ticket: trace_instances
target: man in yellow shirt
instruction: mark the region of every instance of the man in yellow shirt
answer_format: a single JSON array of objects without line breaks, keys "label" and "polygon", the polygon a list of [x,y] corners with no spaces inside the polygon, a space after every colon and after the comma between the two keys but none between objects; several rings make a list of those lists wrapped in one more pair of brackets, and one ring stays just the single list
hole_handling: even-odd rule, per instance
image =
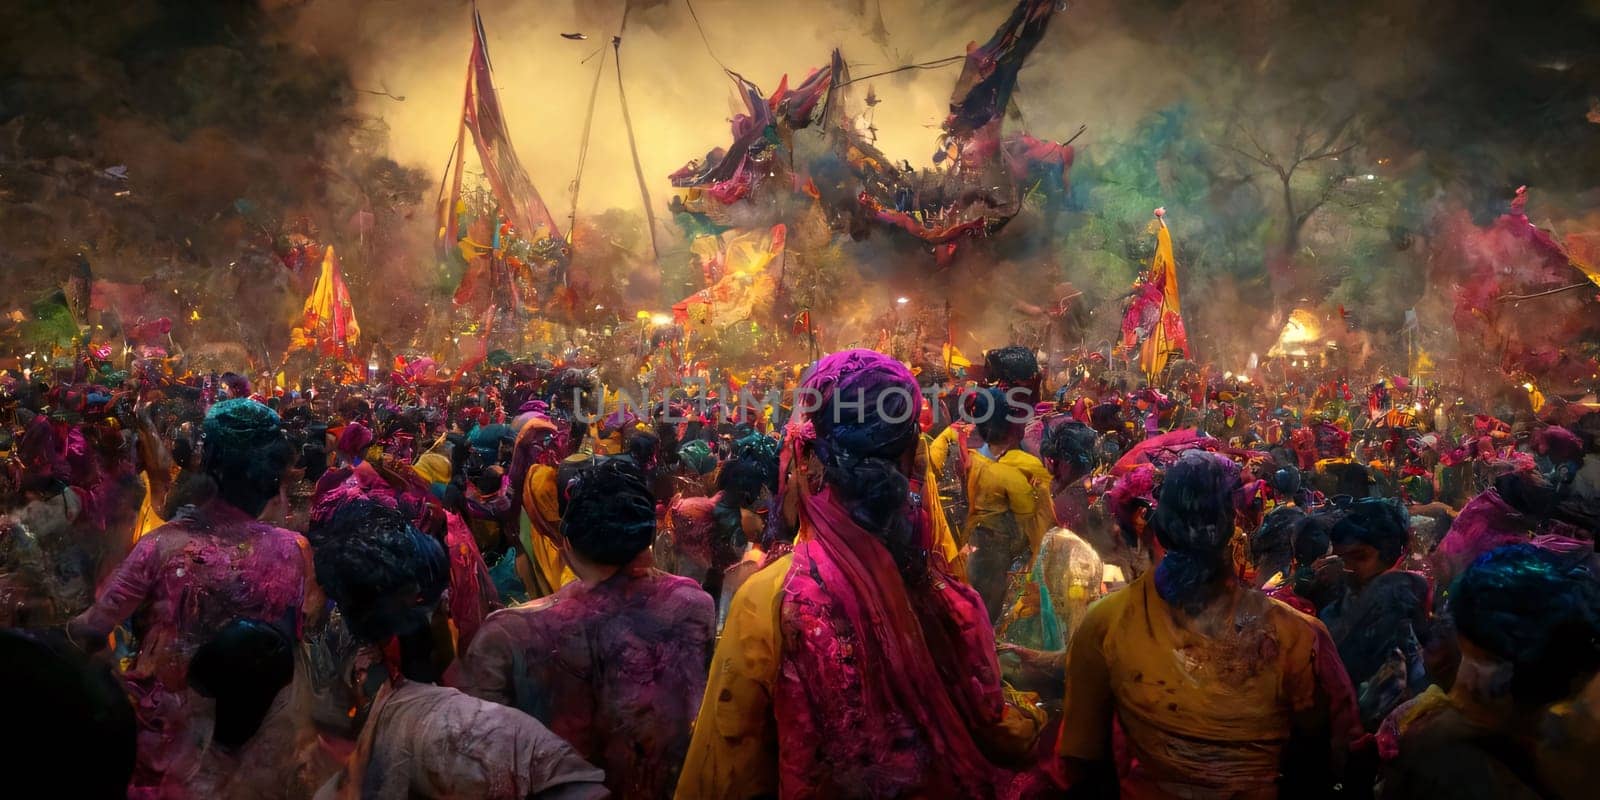
[{"label": "man in yellow shirt", "polygon": [[969,506],[965,539],[972,550],[967,562],[968,581],[982,596],[992,622],[1000,618],[1011,575],[1026,571],[1045,533],[1053,525],[1053,511],[1049,493],[1051,478],[1040,459],[1021,449],[1022,424],[1009,419],[1003,393],[987,390],[989,414],[979,402],[977,428],[984,444],[968,451],[966,485]]}]

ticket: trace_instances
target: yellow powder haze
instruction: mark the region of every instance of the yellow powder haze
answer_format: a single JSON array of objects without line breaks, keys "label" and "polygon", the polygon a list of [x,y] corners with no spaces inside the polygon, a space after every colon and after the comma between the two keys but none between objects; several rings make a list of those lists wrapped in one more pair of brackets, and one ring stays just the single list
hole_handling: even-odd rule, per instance
[{"label": "yellow powder haze", "polygon": [[[695,0],[694,5],[716,57],[770,93],[785,72],[794,85],[811,69],[826,66],[832,47],[841,47],[856,76],[964,53],[968,42],[985,40],[1010,11],[1012,0],[967,0],[929,3],[912,0],[815,0],[779,3],[750,0]],[[349,59],[360,95],[357,112],[380,117],[390,126],[390,155],[439,178],[455,136],[471,39],[470,3],[447,0],[312,0],[297,9],[295,37],[323,52],[339,52]],[[600,55],[580,63],[610,42],[623,16],[622,0],[481,0],[480,7],[498,87],[518,154],[556,216],[565,224],[585,117]],[[729,118],[741,108],[730,81],[708,52],[683,0],[634,0],[622,48],[623,75],[646,178],[659,215],[670,193],[666,176],[710,148],[729,144]],[[1081,123],[1104,124],[1107,106],[1128,109],[1112,113],[1128,122],[1163,98],[1161,70],[1129,71],[1128,42],[1117,34],[1085,40],[1088,4],[1075,4],[1058,18],[1023,74],[1020,100],[1028,127],[1039,136],[1065,138]],[[928,164],[960,64],[938,69],[909,71],[869,81],[881,101],[873,115],[881,147],[893,158]],[[611,63],[599,85],[580,211],[641,207]],[[1130,110],[1126,98],[1136,85],[1151,99]],[[586,33],[585,41],[563,39],[561,33]]]}]

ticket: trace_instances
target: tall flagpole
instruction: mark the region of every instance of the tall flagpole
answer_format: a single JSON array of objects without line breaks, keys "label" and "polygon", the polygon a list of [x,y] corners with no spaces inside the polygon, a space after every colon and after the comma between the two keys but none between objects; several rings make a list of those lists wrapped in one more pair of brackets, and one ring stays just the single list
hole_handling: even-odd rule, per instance
[{"label": "tall flagpole", "polygon": [[621,70],[620,47],[625,29],[629,8],[626,4],[619,32],[612,39],[620,103],[631,152],[635,172],[644,206],[644,211],[647,222],[652,259],[659,265],[660,260],[655,217],[636,143],[634,130],[626,98]]},{"label": "tall flagpole", "polygon": [[[454,150],[455,162],[450,193],[445,199],[443,233],[444,241],[441,248],[441,256],[449,252],[449,248],[455,248],[458,230],[458,219],[455,207],[460,197],[464,169],[465,153],[464,146],[467,133],[467,108],[473,97],[474,63],[481,45],[478,35],[478,28],[475,20],[474,27],[472,53],[469,57],[464,88],[458,137]],[[476,21],[476,8],[474,3],[473,12]]]}]

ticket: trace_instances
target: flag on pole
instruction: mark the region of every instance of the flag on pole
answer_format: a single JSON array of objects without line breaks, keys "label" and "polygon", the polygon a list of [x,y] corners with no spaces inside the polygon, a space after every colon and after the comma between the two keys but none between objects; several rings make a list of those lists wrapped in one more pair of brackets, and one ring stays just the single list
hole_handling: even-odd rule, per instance
[{"label": "flag on pole", "polygon": [[1154,226],[1157,239],[1157,247],[1150,269],[1137,289],[1124,320],[1124,346],[1139,346],[1141,371],[1152,379],[1164,370],[1172,354],[1180,354],[1186,359],[1191,357],[1181,313],[1175,261],[1170,233],[1164,220],[1165,209],[1156,209]]},{"label": "flag on pole", "polygon": [[360,329],[333,245],[325,247],[320,273],[304,305],[300,329],[303,336],[302,341],[312,345],[321,354],[346,358],[352,358],[360,337]]},{"label": "flag on pole", "polygon": [[942,344],[941,355],[944,363],[948,369],[959,368],[964,369],[972,366],[972,362],[954,345],[949,342]]},{"label": "flag on pole", "polygon": [[[562,235],[553,216],[524,169],[510,141],[507,125],[494,83],[482,17],[473,7],[474,40],[469,62],[462,116],[463,135],[470,131],[485,176],[501,212],[517,229],[522,238],[532,243],[546,237],[558,238]],[[441,206],[441,252],[446,252],[459,238],[458,223],[459,181]],[[462,142],[458,141],[455,158],[464,158]]]}]

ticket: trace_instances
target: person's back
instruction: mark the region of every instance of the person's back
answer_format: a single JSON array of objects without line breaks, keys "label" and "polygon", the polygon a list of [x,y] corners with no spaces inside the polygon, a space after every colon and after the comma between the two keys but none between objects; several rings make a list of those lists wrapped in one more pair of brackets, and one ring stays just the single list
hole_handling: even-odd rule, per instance
[{"label": "person's back", "polygon": [[1017,759],[1030,750],[1043,718],[1036,708],[1009,702],[1000,680],[993,635],[978,593],[950,577],[943,558],[929,557],[934,545],[927,507],[912,504],[911,479],[920,482],[928,469],[918,461],[918,388],[908,369],[887,356],[860,349],[828,355],[808,373],[802,391],[816,391],[817,408],[797,411],[786,441],[788,470],[778,496],[794,499],[799,534],[793,549],[750,577],[733,598],[677,794],[678,798],[819,797],[993,798],[1010,776],[999,761]]},{"label": "person's back", "polygon": [[622,797],[656,797],[671,794],[688,746],[691,726],[705,687],[708,657],[715,638],[713,599],[693,580],[665,574],[649,566],[648,549],[655,536],[655,505],[642,473],[630,463],[612,460],[583,471],[570,483],[561,526],[563,555],[579,579],[532,604],[491,614],[463,660],[459,685],[472,696],[515,707],[542,721],[607,774],[606,786]]},{"label": "person's back", "polygon": [[567,742],[521,711],[436,685],[441,666],[434,633],[439,601],[449,585],[449,559],[438,541],[416,529],[400,511],[373,501],[357,500],[342,505],[313,529],[316,574],[362,649],[351,675],[351,716],[361,728],[357,743],[343,770],[322,786],[316,797],[385,800],[419,797],[484,798],[519,800],[532,797],[604,797],[603,774],[583,760]]},{"label": "person's back", "polygon": [[93,606],[70,622],[69,632],[79,645],[98,650],[115,627],[131,617],[140,647],[131,667],[121,677],[135,703],[139,724],[139,757],[132,793],[139,794],[185,775],[198,763],[208,709],[191,701],[187,680],[188,662],[198,648],[235,618],[257,618],[298,637],[302,613],[314,588],[308,545],[302,537],[255,519],[276,494],[290,454],[276,413],[250,400],[229,400],[211,407],[204,422],[207,442],[203,468],[217,482],[217,495],[203,507],[186,509],[176,520],[144,536],[106,582]]},{"label": "person's back", "polygon": [[184,688],[188,659],[195,649],[229,621],[240,618],[267,620],[288,630],[297,630],[310,570],[308,546],[300,535],[257,521],[227,505],[214,503],[203,509],[192,509],[142,538],[102,591],[96,605],[79,617],[79,623],[101,636],[129,617],[141,645],[127,677],[134,681],[154,677],[171,688]]},{"label": "person's back", "polygon": [[1398,800],[1441,797],[1579,798],[1592,796],[1600,771],[1594,759],[1600,737],[1600,693],[1595,676],[1600,672],[1600,585],[1591,569],[1575,565],[1569,556],[1524,543],[1495,549],[1477,559],[1453,585],[1448,604],[1462,659],[1448,693],[1436,686],[1396,709],[1378,730],[1377,747],[1385,759],[1382,797]]},{"label": "person's back", "polygon": [[284,800],[308,796],[338,769],[331,753],[317,744],[310,711],[309,683],[303,673],[297,677],[295,641],[273,626],[242,618],[231,623],[196,651],[190,662],[188,677],[190,688],[215,702],[215,723],[198,768],[191,774],[173,777],[166,791],[185,790],[192,796],[229,800]]},{"label": "person's back", "polygon": [[84,512],[84,504],[80,491],[71,487],[53,487],[26,493],[33,498],[10,514],[6,524],[18,526],[27,533],[42,554],[48,580],[60,613],[70,615],[80,612],[92,602],[93,576],[87,573],[76,538],[77,524]]},{"label": "person's back", "polygon": [[1025,569],[1053,520],[1053,506],[1049,493],[1050,477],[1040,459],[1015,447],[1020,427],[1005,420],[1001,396],[994,392],[990,401],[993,414],[978,426],[986,445],[968,452],[967,498],[969,504],[967,520],[967,541],[975,550],[968,558],[968,577],[983,598],[991,621],[1000,619],[1010,573]]},{"label": "person's back", "polygon": [[[1040,720],[1008,706],[982,601],[973,589],[938,573],[916,595],[910,620],[924,627],[918,642],[942,662],[925,661],[906,644],[885,645],[882,652],[905,659],[892,661],[851,652],[865,640],[884,637],[887,631],[859,626],[864,600],[849,595],[852,563],[836,561],[836,550],[812,540],[798,542],[776,603],[781,664],[773,689],[781,794],[823,797],[952,797],[983,796],[1000,770],[986,760],[955,760],[941,750],[958,737],[985,744],[984,756],[998,760],[1018,757],[1031,743]],[[905,671],[921,668],[955,684],[942,687],[956,707],[974,718],[970,728],[934,731],[933,714],[917,712],[915,695],[905,691]],[[868,534],[858,528],[844,532],[864,551],[876,545],[862,541]],[[867,558],[889,560],[880,548]]]},{"label": "person's back", "polygon": [[524,606],[491,614],[464,660],[459,685],[469,695],[518,708],[543,722],[607,774],[607,785],[621,797],[667,796],[673,787],[688,744],[690,728],[705,687],[707,657],[714,640],[712,599],[694,581],[651,569],[625,570],[593,586],[577,580],[552,595]]},{"label": "person's back", "polygon": [[[1282,782],[1310,792],[1331,786],[1330,770],[1359,731],[1353,694],[1326,629],[1318,621],[1239,583],[1230,566],[1229,545],[1233,532],[1233,496],[1239,485],[1236,466],[1218,456],[1191,451],[1167,471],[1150,524],[1166,553],[1158,567],[1090,608],[1067,651],[1064,723],[1058,747],[1070,780],[1109,779],[1113,718],[1121,725],[1131,766],[1120,776],[1124,794],[1132,796],[1274,798]],[[1287,764],[1292,739],[1320,742],[1321,753],[1296,753],[1295,763]]]},{"label": "person's back", "polygon": [[[1293,717],[1327,708],[1318,691],[1317,659],[1335,658],[1330,640],[1319,622],[1253,589],[1235,587],[1227,600],[1210,606],[1200,617],[1190,617],[1169,605],[1156,591],[1155,572],[1150,572],[1091,607],[1075,634],[1068,655],[1067,695],[1060,751],[1078,758],[1100,757],[1100,728],[1114,708],[1136,767],[1125,783],[1164,792],[1274,792],[1280,758],[1291,734]],[[1104,675],[1105,683],[1093,688],[1083,678],[1092,673]]]},{"label": "person's back", "polygon": [[1083,618],[1088,607],[1104,594],[1104,562],[1091,545],[1068,529],[1059,526],[1046,533],[1026,580],[1018,584],[1019,596],[1009,605],[996,629],[997,640],[1038,650],[1059,651],[1064,648],[1074,628]]},{"label": "person's back", "polygon": [[415,797],[453,797],[489,800],[524,800],[531,797],[558,796],[567,789],[582,797],[604,796],[595,789],[603,777],[602,772],[583,761],[568,744],[519,710],[473,698],[455,689],[412,681],[399,681],[383,688],[371,707],[355,752],[345,771],[320,787],[316,799],[357,798],[364,800],[404,800]]}]

